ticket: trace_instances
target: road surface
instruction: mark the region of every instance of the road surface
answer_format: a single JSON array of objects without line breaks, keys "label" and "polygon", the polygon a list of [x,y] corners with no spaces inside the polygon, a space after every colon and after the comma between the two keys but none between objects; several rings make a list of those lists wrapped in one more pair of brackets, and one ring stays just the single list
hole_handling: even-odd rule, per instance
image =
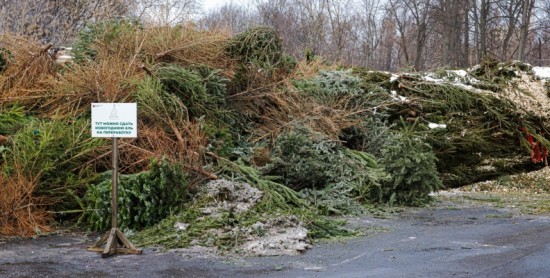
[{"label": "road surface", "polygon": [[350,225],[372,231],[366,236],[350,239],[319,243],[303,255],[291,256],[245,258],[237,256],[219,256],[205,248],[181,249],[161,252],[153,248],[146,248],[143,255],[120,255],[104,259],[95,253],[86,251],[85,247],[94,242],[96,238],[71,233],[29,240],[0,240],[0,277],[212,277],[550,277],[550,216],[523,215],[510,210],[491,207],[483,204],[455,204],[447,201],[430,208],[411,209],[388,219],[380,219],[368,216],[349,219]]}]

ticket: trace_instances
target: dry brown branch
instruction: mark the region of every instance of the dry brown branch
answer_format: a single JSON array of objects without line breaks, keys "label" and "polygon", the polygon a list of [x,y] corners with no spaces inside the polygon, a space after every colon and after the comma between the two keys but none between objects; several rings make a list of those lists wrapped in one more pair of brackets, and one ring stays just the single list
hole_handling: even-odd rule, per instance
[{"label": "dry brown branch", "polygon": [[167,26],[163,27],[159,27],[147,28],[142,35],[148,38],[143,48],[145,55],[155,60],[176,63],[186,66],[193,65],[205,65],[216,68],[224,68],[229,61],[224,52],[224,43],[230,35],[219,31],[200,31],[189,25],[185,25],[173,28]]},{"label": "dry brown branch", "polygon": [[47,201],[42,198],[33,196],[37,183],[31,179],[25,177],[19,173],[8,178],[5,174],[0,173],[0,234],[10,236],[18,235],[19,236],[32,236],[38,233],[46,233],[52,230],[49,224],[52,218],[50,214],[46,212]]},{"label": "dry brown branch", "polygon": [[[303,94],[292,90],[288,85],[289,81],[286,79],[281,81],[262,87],[261,93],[247,94],[241,94],[233,99],[233,101],[238,101],[239,105],[247,105],[245,109],[260,119],[256,127],[253,139],[254,142],[266,139],[273,140],[279,133],[292,128],[294,124],[298,124],[306,126],[315,131],[321,132],[328,135],[332,140],[338,140],[340,133],[344,129],[357,124],[357,114],[364,113],[365,109],[359,105],[352,105],[349,97],[335,100],[329,103],[322,104]],[[286,84],[282,88],[280,84]],[[298,118],[300,122],[295,122]]]},{"label": "dry brown branch", "polygon": [[329,64],[321,59],[315,59],[317,60],[310,61],[302,60],[297,64],[296,68],[293,73],[293,79],[309,79],[317,75],[319,71],[326,70],[326,71],[337,70],[339,66],[338,64]]},{"label": "dry brown branch", "polygon": [[144,64],[140,65],[139,67],[143,70],[150,76],[155,76],[153,72]]},{"label": "dry brown branch", "polygon": [[41,55],[47,53],[47,51],[53,46],[51,45],[53,44],[49,43],[47,44],[40,49],[39,55]]},{"label": "dry brown branch", "polygon": [[55,65],[47,51],[52,45],[41,46],[36,42],[31,41],[21,37],[8,34],[2,34],[0,40],[3,48],[7,50],[10,55],[7,68],[0,76],[0,99],[21,98],[20,104],[32,106],[36,105],[36,100],[32,99],[27,103],[25,97],[34,95],[35,91],[44,92],[44,86],[54,75],[54,69]]},{"label": "dry brown branch", "polygon": [[0,135],[0,146],[5,145],[7,145],[9,141],[9,138],[6,136]]},{"label": "dry brown branch", "polygon": [[[228,58],[224,51],[225,40],[229,37],[227,33],[198,31],[187,25],[174,28],[162,27],[139,29],[122,33],[111,41],[96,41],[91,46],[97,53],[96,58],[86,63],[72,63],[68,66],[56,65],[48,53],[49,45],[43,45],[18,36],[0,35],[0,45],[10,53],[6,68],[0,75],[0,105],[20,104],[41,119],[68,119],[87,117],[92,102],[134,102],[135,84],[140,82],[157,62],[170,62],[185,66],[200,65],[226,69],[222,74],[227,77],[232,76],[235,62]],[[156,109],[147,117],[142,117],[139,126],[139,139],[121,139],[120,159],[121,173],[134,173],[148,170],[152,158],[159,160],[165,158],[172,162],[182,165],[182,171],[191,172],[191,180],[219,178],[204,168],[205,163],[204,150],[208,142],[201,123],[189,122],[186,107],[182,106],[175,109]],[[0,178],[0,221],[2,234],[32,235],[38,231],[45,232],[49,231],[50,214],[46,211],[49,200],[34,195],[39,184],[38,176],[29,177],[10,172],[9,176],[4,173]],[[72,170],[76,171],[95,168],[97,172],[109,169],[111,152],[108,145],[98,148],[89,160]],[[269,82],[266,88],[258,89],[261,93],[268,92],[278,85]],[[9,139],[2,135],[0,143]],[[257,93],[253,91],[243,95]]]},{"label": "dry brown branch", "polygon": [[207,143],[204,133],[201,130],[200,125],[189,122],[186,122],[181,125],[174,124],[171,128],[169,133],[158,124],[141,122],[140,125],[139,138],[130,140],[125,140],[121,141],[120,145],[123,150],[121,152],[121,160],[122,170],[126,172],[137,172],[145,170],[149,167],[150,160],[154,158],[158,160],[165,158],[174,163],[181,163],[185,169],[204,176],[210,179],[218,179],[216,175],[203,169],[204,157],[201,153]]}]

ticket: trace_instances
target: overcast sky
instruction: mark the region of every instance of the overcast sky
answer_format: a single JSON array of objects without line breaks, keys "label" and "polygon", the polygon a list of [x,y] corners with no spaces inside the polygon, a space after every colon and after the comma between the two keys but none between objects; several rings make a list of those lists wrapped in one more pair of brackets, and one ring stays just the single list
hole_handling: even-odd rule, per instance
[{"label": "overcast sky", "polygon": [[205,11],[210,10],[223,5],[224,4],[230,3],[232,2],[238,4],[247,3],[245,2],[250,2],[250,0],[202,0],[203,4],[203,8]]}]

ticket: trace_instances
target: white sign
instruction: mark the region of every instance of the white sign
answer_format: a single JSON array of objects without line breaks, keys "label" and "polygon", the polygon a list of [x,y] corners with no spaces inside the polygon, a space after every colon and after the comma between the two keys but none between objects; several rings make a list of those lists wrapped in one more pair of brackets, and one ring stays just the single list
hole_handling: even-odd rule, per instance
[{"label": "white sign", "polygon": [[137,103],[91,103],[92,131],[92,137],[106,137],[129,138],[133,138],[137,137]]}]

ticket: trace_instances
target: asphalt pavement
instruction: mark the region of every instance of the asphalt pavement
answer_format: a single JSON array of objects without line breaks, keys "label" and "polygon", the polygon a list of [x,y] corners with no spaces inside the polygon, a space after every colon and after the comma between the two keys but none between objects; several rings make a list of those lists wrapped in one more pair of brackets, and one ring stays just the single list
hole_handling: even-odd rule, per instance
[{"label": "asphalt pavement", "polygon": [[351,226],[366,230],[365,236],[349,239],[342,239],[314,244],[313,248],[300,256],[256,257],[241,257],[237,255],[221,256],[205,248],[180,249],[163,252],[153,248],[146,248],[143,255],[120,255],[102,259],[98,254],[84,250],[86,246],[94,242],[95,238],[78,234],[69,233],[30,240],[16,240],[0,241],[0,277],[550,277],[550,217],[543,215],[523,215],[514,211],[482,205],[460,205],[446,202],[430,208],[408,209],[403,213],[384,219],[367,216],[347,219]]}]

